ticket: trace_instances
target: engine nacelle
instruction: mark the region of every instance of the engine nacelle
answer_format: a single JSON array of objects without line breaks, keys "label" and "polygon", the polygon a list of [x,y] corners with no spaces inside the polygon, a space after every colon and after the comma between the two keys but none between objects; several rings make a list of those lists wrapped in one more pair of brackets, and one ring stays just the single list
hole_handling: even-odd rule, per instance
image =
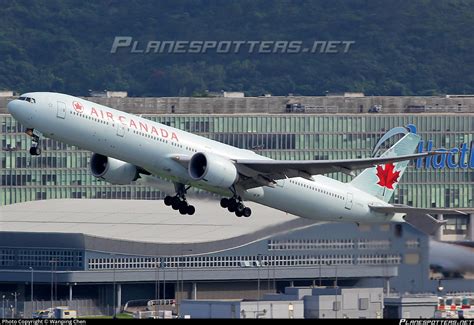
[{"label": "engine nacelle", "polygon": [[234,164],[229,160],[223,157],[207,153],[198,152],[192,156],[189,165],[188,172],[191,178],[197,181],[202,180],[215,187],[228,188],[235,184],[238,179],[238,172]]},{"label": "engine nacelle", "polygon": [[139,178],[139,174],[136,166],[132,164],[125,162],[112,158],[95,153],[92,156],[90,162],[90,169],[93,176],[104,180],[112,184],[121,185],[126,185],[131,183]]}]

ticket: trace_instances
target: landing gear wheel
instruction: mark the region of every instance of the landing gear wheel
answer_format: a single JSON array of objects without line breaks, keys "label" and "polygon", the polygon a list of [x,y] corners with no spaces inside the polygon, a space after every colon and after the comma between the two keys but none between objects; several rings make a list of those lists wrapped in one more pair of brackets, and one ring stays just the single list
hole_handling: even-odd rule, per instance
[{"label": "landing gear wheel", "polygon": [[242,201],[241,197],[237,196],[235,190],[233,191],[234,195],[232,198],[221,198],[220,203],[220,204],[222,208],[227,208],[228,212],[235,213],[236,217],[240,217],[244,216],[249,218],[252,212],[250,208],[246,207],[244,203]]},{"label": "landing gear wheel", "polygon": [[179,207],[179,210],[180,214],[184,215],[187,214],[188,207],[187,205],[183,205]]},{"label": "landing gear wheel", "polygon": [[181,201],[176,197],[174,197],[172,201],[172,205],[171,203],[172,209],[176,210],[180,210],[179,209],[181,205]]},{"label": "landing gear wheel", "polygon": [[180,201],[179,206],[180,210],[181,208],[186,209],[188,207],[188,203],[185,201]]},{"label": "landing gear wheel", "polygon": [[171,206],[174,210],[178,210],[181,205],[181,201],[178,196],[173,196],[171,199]]},{"label": "landing gear wheel", "polygon": [[37,147],[31,147],[29,151],[30,153],[30,155],[37,156],[39,156],[41,153],[41,148]]},{"label": "landing gear wheel", "polygon": [[166,206],[171,206],[174,210],[178,210],[181,215],[187,214],[192,215],[195,213],[195,206],[189,205],[186,199],[186,193],[191,186],[186,187],[183,183],[174,183],[176,192],[176,196],[165,196],[164,201]]},{"label": "landing gear wheel", "polygon": [[34,129],[27,129],[25,132],[26,134],[32,138],[31,147],[29,151],[32,156],[39,156],[41,153],[41,148],[39,147],[40,135],[42,133],[37,132],[36,133]]},{"label": "landing gear wheel", "polygon": [[187,207],[186,211],[188,215],[193,215],[195,212],[195,207],[191,205],[187,206]]},{"label": "landing gear wheel", "polygon": [[223,198],[220,200],[220,204],[222,208],[228,208],[230,200],[227,198]]},{"label": "landing gear wheel", "polygon": [[164,198],[164,202],[166,206],[171,206],[172,204],[173,198],[169,196],[167,196]]},{"label": "landing gear wheel", "polygon": [[240,203],[237,203],[236,210],[237,212],[242,213],[245,207],[243,203],[242,202],[238,202]]},{"label": "landing gear wheel", "polygon": [[235,212],[237,208],[238,203],[234,199],[230,199],[228,203],[228,207],[227,208],[229,212]]},{"label": "landing gear wheel", "polygon": [[250,208],[246,207],[243,210],[243,216],[248,218],[249,217],[250,217],[252,212]]}]

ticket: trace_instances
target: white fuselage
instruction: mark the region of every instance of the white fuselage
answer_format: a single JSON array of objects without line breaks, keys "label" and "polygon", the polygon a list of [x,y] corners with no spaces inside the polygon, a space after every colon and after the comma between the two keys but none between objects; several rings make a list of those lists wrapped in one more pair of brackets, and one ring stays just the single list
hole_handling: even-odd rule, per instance
[{"label": "white fuselage", "polygon": [[[36,103],[14,100],[8,106],[10,113],[27,128],[32,128],[40,132],[45,136],[106,156],[118,159],[139,166],[153,174],[175,182],[187,184],[225,196],[231,196],[231,192],[227,189],[211,187],[203,181],[194,181],[189,175],[188,171],[182,164],[171,158],[180,155],[189,157],[198,152],[205,152],[232,159],[269,160],[251,151],[237,148],[140,117],[82,99],[58,93],[30,93],[23,95],[34,98]],[[369,209],[368,204],[389,205],[377,198],[352,187],[349,183],[343,183],[318,174],[313,181],[302,178],[289,178],[277,181],[276,187],[263,186],[244,191],[240,194],[244,200],[249,200],[302,217],[311,219],[335,221],[370,222],[383,222],[392,220],[393,214],[376,213]]]}]

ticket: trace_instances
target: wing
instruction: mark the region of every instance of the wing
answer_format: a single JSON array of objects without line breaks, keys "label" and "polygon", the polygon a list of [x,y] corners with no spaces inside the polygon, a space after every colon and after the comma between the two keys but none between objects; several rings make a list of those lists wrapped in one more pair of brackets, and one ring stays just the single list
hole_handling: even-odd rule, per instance
[{"label": "wing", "polygon": [[[234,164],[242,177],[239,181],[239,186],[246,189],[262,186],[269,186],[274,187],[277,180],[282,179],[296,177],[302,177],[311,180],[313,175],[341,172],[354,176],[353,171],[367,168],[386,163],[416,159],[441,153],[437,152],[426,152],[415,154],[392,157],[384,157],[360,159],[334,160],[306,160],[302,161],[294,160],[279,160],[263,159],[259,160],[239,159],[230,159]],[[167,156],[187,169],[192,156],[177,154],[172,154]]]},{"label": "wing", "polygon": [[[260,186],[265,185],[270,186],[274,185],[276,180],[295,177],[302,177],[311,180],[313,175],[333,173],[334,172],[342,172],[354,176],[354,171],[371,167],[382,164],[422,158],[430,155],[439,154],[435,152],[426,152],[422,153],[392,157],[386,157],[359,159],[335,160],[311,160],[299,161],[277,160],[255,160],[239,159],[235,160],[235,164],[240,173],[249,177],[255,177]],[[267,184],[262,184],[262,182],[267,182]]]}]

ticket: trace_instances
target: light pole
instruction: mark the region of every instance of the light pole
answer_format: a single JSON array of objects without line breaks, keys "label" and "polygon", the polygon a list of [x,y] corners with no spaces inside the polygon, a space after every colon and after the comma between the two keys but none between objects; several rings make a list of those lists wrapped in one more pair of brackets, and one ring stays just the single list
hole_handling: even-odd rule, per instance
[{"label": "light pole", "polygon": [[321,260],[321,256],[319,256],[319,264],[318,262],[319,268],[319,287],[323,286],[322,285],[322,278],[321,269],[321,265],[322,261]]},{"label": "light pole", "polygon": [[164,258],[163,257],[160,261],[160,267],[164,268],[163,269],[163,281],[164,285],[163,292],[163,299],[166,300],[166,259]]},{"label": "light pole", "polygon": [[116,281],[115,266],[115,262],[114,258],[110,258],[112,259],[113,267],[113,317],[115,320],[116,316]]},{"label": "light pole", "polygon": [[186,250],[182,250],[181,255],[181,260],[182,258],[181,265],[181,291],[185,292],[184,291],[184,269],[185,271],[184,255],[183,257],[184,252],[189,253],[193,252],[192,251],[192,249],[188,249]]},{"label": "light pole", "polygon": [[49,261],[51,264],[51,309],[55,308],[54,307],[54,268],[56,260],[54,258]]},{"label": "light pole", "polygon": [[275,293],[277,293],[276,282],[276,259],[274,255],[272,266],[273,270],[273,289]]},{"label": "light pole", "polygon": [[257,317],[255,318],[259,318],[259,310],[260,292],[260,270],[261,260],[262,254],[258,254],[257,257],[257,262],[258,260],[257,267],[258,278],[257,283]]},{"label": "light pole", "polygon": [[31,295],[32,309],[34,309],[33,306],[34,294],[33,296],[34,292],[34,271],[33,267],[29,267],[29,268],[31,272]]},{"label": "light pole", "polygon": [[12,311],[12,316],[17,316],[17,298],[20,294],[16,292],[10,294],[14,297],[14,314]]},{"label": "light pole", "polygon": [[335,317],[337,320],[339,307],[338,304],[338,293],[337,276],[337,266],[336,261],[334,265],[335,267],[335,280],[334,284],[335,292]]},{"label": "light pole", "polygon": [[267,288],[268,292],[270,292],[270,288],[271,284],[270,285],[271,280],[270,275],[270,257],[268,256],[266,265],[267,267]]},{"label": "light pole", "polygon": [[5,318],[5,297],[7,296],[3,295],[2,296],[2,318]]},{"label": "light pole", "polygon": [[180,315],[180,306],[182,298],[182,295],[184,291],[184,264],[183,266],[184,253],[187,252],[187,253],[192,252],[192,249],[186,249],[188,250],[182,249],[181,252],[178,263],[178,271],[180,268],[181,278],[181,284],[180,286],[179,283],[179,271],[178,274],[178,292],[180,295],[180,297],[179,304],[177,299],[177,310],[178,318]]},{"label": "light pole", "polygon": [[159,312],[160,293],[159,282],[159,265],[158,258],[156,258],[155,261],[155,297],[156,305],[155,310],[158,310]]},{"label": "light pole", "polygon": [[155,299],[156,303],[155,312],[156,312],[158,316],[161,308],[161,298],[160,279],[160,270],[159,270],[162,266],[162,258],[157,256],[155,260]]},{"label": "light pole", "polygon": [[437,289],[440,294],[444,289],[444,287],[441,282],[441,279],[438,279],[438,285]]},{"label": "light pole", "polygon": [[176,267],[176,276],[175,295],[175,300],[176,306],[177,316],[179,319],[179,297],[178,299],[179,291],[179,261],[180,257],[178,255],[175,259]]}]

